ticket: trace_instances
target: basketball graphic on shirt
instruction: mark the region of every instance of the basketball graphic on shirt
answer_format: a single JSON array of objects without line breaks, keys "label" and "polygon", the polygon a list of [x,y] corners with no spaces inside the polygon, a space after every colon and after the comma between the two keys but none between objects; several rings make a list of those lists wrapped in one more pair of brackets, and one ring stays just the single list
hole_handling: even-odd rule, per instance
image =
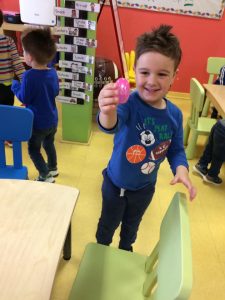
[{"label": "basketball graphic on shirt", "polygon": [[153,171],[155,167],[155,163],[153,162],[146,162],[148,163],[144,163],[141,167],[141,172],[144,174],[149,174]]},{"label": "basketball graphic on shirt", "polygon": [[139,145],[134,145],[130,147],[129,147],[126,153],[126,157],[129,162],[133,164],[138,163],[144,160],[146,156],[146,151],[144,147]]},{"label": "basketball graphic on shirt", "polygon": [[165,156],[169,146],[171,142],[171,140],[166,140],[168,141],[165,141],[161,143],[151,151],[150,158],[150,159],[155,160],[156,160]]}]

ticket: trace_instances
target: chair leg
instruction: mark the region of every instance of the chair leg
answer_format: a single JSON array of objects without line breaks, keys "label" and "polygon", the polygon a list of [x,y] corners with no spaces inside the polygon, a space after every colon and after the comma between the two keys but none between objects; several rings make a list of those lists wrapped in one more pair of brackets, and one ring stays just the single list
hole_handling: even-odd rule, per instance
[{"label": "chair leg", "polygon": [[191,160],[191,159],[195,158],[194,157],[196,146],[198,135],[198,133],[196,131],[192,130],[192,133],[191,138],[187,146],[186,151],[185,149],[187,159]]},{"label": "chair leg", "polygon": [[184,146],[187,146],[188,142],[188,140],[190,132],[190,127],[188,123],[187,121],[187,123],[184,130],[183,140]]},{"label": "chair leg", "polygon": [[207,117],[209,111],[210,103],[209,99],[207,98],[206,97],[205,101],[202,111],[201,116],[203,117]]},{"label": "chair leg", "polygon": [[64,260],[69,260],[71,257],[71,225],[70,223],[68,230],[64,245],[63,250],[63,256]]}]

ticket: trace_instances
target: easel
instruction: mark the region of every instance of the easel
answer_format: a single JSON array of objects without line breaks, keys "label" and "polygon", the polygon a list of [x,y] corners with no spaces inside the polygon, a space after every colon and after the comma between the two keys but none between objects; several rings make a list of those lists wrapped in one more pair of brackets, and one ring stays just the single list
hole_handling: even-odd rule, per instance
[{"label": "easel", "polygon": [[[122,76],[126,78],[127,80],[129,79],[127,66],[125,57],[124,48],[120,23],[117,6],[117,1],[115,0],[109,0],[111,11],[113,19],[114,28],[116,36],[117,46],[119,54],[119,57],[122,68]],[[100,1],[98,2],[101,4],[101,8],[97,19],[97,22],[101,14],[103,7],[105,3],[105,0]]]}]

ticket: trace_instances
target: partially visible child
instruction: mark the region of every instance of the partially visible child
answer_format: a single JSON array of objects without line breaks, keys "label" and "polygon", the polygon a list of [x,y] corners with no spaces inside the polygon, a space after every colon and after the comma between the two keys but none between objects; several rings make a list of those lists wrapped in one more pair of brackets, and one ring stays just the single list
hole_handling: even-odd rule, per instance
[{"label": "partially visible child", "polygon": [[[194,172],[198,173],[203,179],[203,181],[217,185],[222,184],[222,179],[218,176],[223,163],[225,160],[225,119],[220,119],[212,128],[209,137],[208,142],[201,157],[198,162],[193,168]],[[210,166],[208,169],[208,164]]]},{"label": "partially visible child", "polygon": [[[31,68],[24,73],[22,79],[22,83],[14,80],[12,85],[12,89],[14,93],[20,101],[33,111],[34,115],[34,119],[32,136],[28,143],[28,148],[29,154],[35,166],[39,173],[37,180],[51,183],[55,182],[54,177],[58,176],[56,151],[54,143],[54,138],[57,130],[58,118],[58,114],[55,99],[59,92],[59,85],[58,78],[55,68],[47,68],[47,64],[52,60],[56,53],[56,45],[49,28],[44,29],[29,29],[24,31],[21,36],[25,62]],[[42,145],[47,155],[47,165],[41,153],[41,149]]]},{"label": "partially visible child", "polygon": [[[214,84],[221,85],[225,85],[225,66],[223,66],[220,70],[219,76],[218,77],[215,81]],[[213,118],[217,119],[218,117],[218,112],[214,106],[212,109],[211,119],[212,118]],[[225,102],[225,99],[224,100]]]},{"label": "partially visible child", "polygon": [[[20,58],[15,44],[12,38],[4,35],[0,35],[0,104],[7,105],[14,105],[14,95],[11,89],[12,81],[15,75],[21,80],[22,74],[25,70]],[[0,9],[0,28],[2,27],[3,21],[3,14]],[[12,143],[9,141],[5,142],[11,147]]]},{"label": "partially visible child", "polygon": [[174,176],[170,184],[182,183],[188,190],[191,201],[195,197],[196,191],[191,182],[188,171],[188,164],[185,154],[183,143],[182,113],[180,109],[167,99],[166,95],[174,81],[181,58],[181,51],[179,41],[175,35],[170,32],[172,26],[162,25],[151,32],[145,33],[138,38],[136,48],[135,73],[137,89],[129,96],[128,102],[119,106],[118,89],[116,83],[110,83],[104,86],[99,95],[98,99],[100,111],[98,119],[100,129],[107,133],[115,134],[113,152],[107,167],[103,172],[102,199],[102,209],[96,234],[97,242],[106,245],[111,243],[115,231],[121,222],[121,227],[119,248],[132,252],[132,245],[136,240],[138,228],[143,216],[153,197],[159,168],[161,164],[167,157]]}]

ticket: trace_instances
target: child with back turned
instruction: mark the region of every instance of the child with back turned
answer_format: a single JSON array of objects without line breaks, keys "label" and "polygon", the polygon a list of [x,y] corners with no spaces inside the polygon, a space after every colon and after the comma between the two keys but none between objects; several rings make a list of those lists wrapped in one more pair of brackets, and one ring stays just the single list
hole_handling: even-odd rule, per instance
[{"label": "child with back turned", "polygon": [[174,176],[170,184],[183,183],[188,190],[191,201],[197,193],[189,178],[188,165],[184,150],[183,143],[182,112],[165,97],[174,80],[182,55],[178,39],[171,31],[172,26],[162,25],[158,28],[154,28],[152,32],[145,33],[138,38],[136,48],[135,70],[136,82],[136,90],[132,92],[125,104],[118,105],[118,89],[116,83],[108,83],[101,91],[98,98],[100,111],[98,117],[99,126],[102,131],[115,134],[113,152],[107,167],[103,172],[102,199],[102,209],[96,234],[97,242],[106,245],[111,243],[116,228],[121,224],[119,248],[132,251],[132,245],[136,240],[138,228],[143,216],[153,197],[159,168],[161,164],[167,157]]},{"label": "child with back turned", "polygon": [[[22,34],[22,44],[24,51],[24,58],[27,65],[32,67],[24,73],[22,79],[22,84],[18,81],[13,80],[12,90],[17,97],[25,106],[33,111],[34,115],[34,119],[32,136],[28,143],[28,152],[35,166],[39,173],[37,180],[51,183],[55,182],[54,177],[58,176],[57,163],[57,157],[54,142],[54,138],[57,130],[58,118],[58,114],[55,99],[59,92],[59,86],[57,74],[55,68],[48,68],[47,64],[52,60],[56,53],[56,47],[54,39],[51,35],[50,29],[31,29],[25,30]],[[47,155],[47,165],[41,153],[41,149],[42,145]]]}]

